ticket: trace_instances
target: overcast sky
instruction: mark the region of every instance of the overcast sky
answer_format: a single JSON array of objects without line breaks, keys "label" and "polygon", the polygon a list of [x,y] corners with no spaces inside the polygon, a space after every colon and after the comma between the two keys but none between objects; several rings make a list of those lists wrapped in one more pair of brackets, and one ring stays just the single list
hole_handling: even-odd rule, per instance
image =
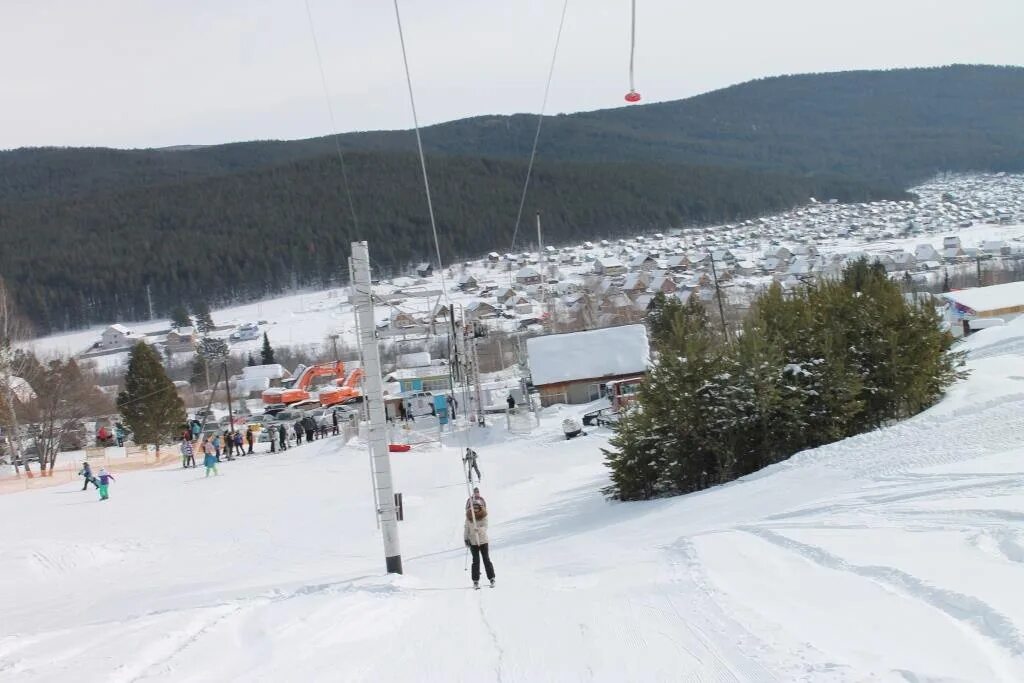
[{"label": "overcast sky", "polygon": [[[253,139],[289,139],[328,134],[330,126],[303,0],[0,0],[0,148],[47,145],[140,147],[214,143]],[[758,77],[791,73],[967,63],[1024,64],[1024,0],[737,0],[638,0],[637,86],[647,102],[677,99]],[[563,0],[400,0],[421,123],[428,124],[477,114],[535,112],[539,108]],[[340,131],[411,127],[411,118],[391,0],[309,0]],[[620,106],[627,86],[629,0],[570,0],[548,111],[554,113]]]}]

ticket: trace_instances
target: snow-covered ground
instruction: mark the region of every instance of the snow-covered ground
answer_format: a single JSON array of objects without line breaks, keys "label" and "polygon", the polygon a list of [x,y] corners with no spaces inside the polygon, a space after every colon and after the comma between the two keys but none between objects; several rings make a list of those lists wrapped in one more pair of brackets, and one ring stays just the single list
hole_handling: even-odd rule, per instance
[{"label": "snow-covered ground", "polygon": [[330,440],[223,464],[221,477],[204,480],[200,470],[163,469],[121,475],[105,504],[71,486],[0,496],[0,681],[748,681],[1024,681],[1024,343],[1024,321],[968,338],[973,374],[935,408],[907,422],[809,452],[732,484],[685,497],[642,503],[614,503],[603,499],[602,431],[566,443],[560,436],[560,419],[577,409],[549,409],[534,435],[510,438],[497,427],[470,437],[479,454],[499,586],[471,591],[460,534],[465,487],[460,468],[461,444],[429,445],[393,457],[397,489],[404,493],[406,520],[400,524],[405,576],[384,576],[381,544],[372,510],[367,453],[362,446]]}]

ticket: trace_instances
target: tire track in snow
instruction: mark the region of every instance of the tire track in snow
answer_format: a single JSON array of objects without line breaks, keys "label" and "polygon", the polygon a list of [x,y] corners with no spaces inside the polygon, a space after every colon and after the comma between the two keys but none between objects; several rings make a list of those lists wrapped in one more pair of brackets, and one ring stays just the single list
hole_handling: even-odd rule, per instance
[{"label": "tire track in snow", "polygon": [[753,535],[823,567],[860,576],[880,584],[902,595],[925,603],[975,631],[1014,656],[1024,655],[1024,637],[1010,618],[978,598],[928,584],[917,577],[892,567],[877,565],[856,565],[819,547],[803,543],[763,528],[742,526],[736,529]]}]

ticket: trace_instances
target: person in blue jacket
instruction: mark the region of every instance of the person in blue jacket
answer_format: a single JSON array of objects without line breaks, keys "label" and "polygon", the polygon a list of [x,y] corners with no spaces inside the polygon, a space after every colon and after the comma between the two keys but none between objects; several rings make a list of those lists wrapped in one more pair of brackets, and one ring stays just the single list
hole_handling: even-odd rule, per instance
[{"label": "person in blue jacket", "polygon": [[205,477],[209,477],[211,470],[215,476],[219,476],[219,473],[217,469],[217,460],[212,443],[209,440],[204,443],[204,465],[206,469]]},{"label": "person in blue jacket", "polygon": [[85,460],[82,465],[82,468],[78,474],[84,477],[83,491],[87,490],[89,484],[92,483],[98,489],[98,484],[96,479],[92,473],[90,464]]}]

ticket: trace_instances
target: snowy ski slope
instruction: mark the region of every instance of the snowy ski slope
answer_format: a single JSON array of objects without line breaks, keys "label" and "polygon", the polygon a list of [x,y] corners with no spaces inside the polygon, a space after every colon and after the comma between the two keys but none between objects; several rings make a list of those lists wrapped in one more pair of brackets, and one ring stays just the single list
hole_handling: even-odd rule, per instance
[{"label": "snowy ski slope", "polygon": [[203,480],[200,470],[169,469],[125,474],[113,485],[109,503],[69,486],[0,497],[0,681],[812,681],[1021,681],[1024,669],[1024,318],[1018,324],[981,332],[968,340],[974,373],[935,408],[902,424],[805,453],[738,482],[694,495],[645,503],[610,503],[598,491],[607,481],[599,449],[608,434],[594,433],[568,443],[560,438],[559,422],[570,409],[549,409],[539,431],[528,437],[476,434],[488,503],[498,588],[471,591],[460,537],[464,489],[457,446],[394,455],[396,487],[405,494],[406,519],[400,526],[406,576],[384,576],[382,551],[371,508],[367,454],[360,445],[321,441],[278,455],[263,455],[223,464],[221,477]]}]

